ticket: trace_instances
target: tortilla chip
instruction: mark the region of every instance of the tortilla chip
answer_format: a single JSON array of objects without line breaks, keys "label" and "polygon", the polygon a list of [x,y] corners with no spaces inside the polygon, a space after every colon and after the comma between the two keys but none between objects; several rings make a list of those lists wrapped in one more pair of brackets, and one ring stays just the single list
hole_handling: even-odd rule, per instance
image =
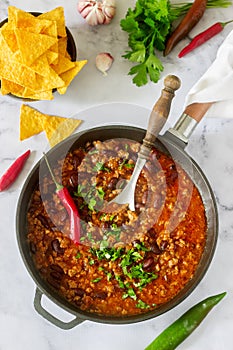
[{"label": "tortilla chip", "polygon": [[[87,62],[87,60],[83,60],[81,61],[73,62],[75,63],[75,67],[65,72],[60,75],[63,80],[65,83],[65,88],[67,88],[70,84],[73,79],[79,72]],[[61,89],[59,88],[57,89],[60,94],[64,94],[65,89],[61,88]]]},{"label": "tortilla chip", "polygon": [[58,59],[58,63],[56,64],[52,64],[52,67],[55,72],[59,75],[60,75],[65,72],[74,68],[75,67],[75,63],[71,61],[67,58],[65,56],[61,56],[61,54]]},{"label": "tortilla chip", "polygon": [[20,52],[24,63],[30,66],[35,60],[45,52],[53,45],[56,43],[57,39],[43,34],[37,34],[30,32],[25,31],[21,29],[15,29],[15,32]]},{"label": "tortilla chip", "polygon": [[46,91],[50,89],[52,90],[57,88],[64,87],[65,85],[64,81],[61,79],[59,75],[57,75],[53,70],[52,72],[49,78],[48,78],[45,76],[44,76],[37,74],[37,83],[39,84],[39,88],[37,88],[37,92]]},{"label": "tortilla chip", "polygon": [[43,131],[43,124],[42,122],[45,116],[45,115],[34,109],[28,106],[23,104],[22,106],[21,104],[20,115],[20,140],[23,140],[30,137]]},{"label": "tortilla chip", "polygon": [[21,13],[27,18],[32,18],[33,16],[33,15],[18,8],[14,6],[9,6],[8,9],[8,23],[13,27],[11,28],[16,27],[17,19],[18,14]]},{"label": "tortilla chip", "polygon": [[61,56],[65,56],[67,49],[67,37],[62,37],[58,39],[58,51]]},{"label": "tortilla chip", "polygon": [[25,88],[22,97],[26,99],[39,100],[53,100],[53,94],[52,90],[37,92],[39,91],[35,91],[28,88]]},{"label": "tortilla chip", "polygon": [[53,147],[57,144],[65,139],[73,133],[76,128],[80,125],[82,121],[77,119],[66,118],[58,119],[57,123],[54,119],[53,128],[51,125],[51,118],[53,118],[54,117],[49,117],[49,124],[44,121],[44,129],[48,140],[51,147]]},{"label": "tortilla chip", "polygon": [[46,32],[47,29],[51,27],[52,21],[44,19],[45,20],[39,19],[29,13],[22,11],[18,11],[16,14],[16,20],[15,27],[19,29],[23,29],[23,30],[32,32],[33,33],[38,34]]},{"label": "tortilla chip", "polygon": [[48,12],[44,13],[37,17],[40,18],[50,20],[55,20],[57,24],[57,30],[58,36],[62,37],[66,37],[66,33],[64,11],[63,7],[58,7]]},{"label": "tortilla chip", "polygon": [[54,52],[50,50],[49,49],[46,53],[46,56],[48,60],[49,65],[54,64],[56,64],[58,60],[58,53]]},{"label": "tortilla chip", "polygon": [[38,86],[37,85],[36,76],[35,72],[31,70],[27,67],[22,65],[18,62],[13,59],[12,57],[12,53],[10,49],[1,35],[0,38],[0,48],[1,46],[0,55],[0,75],[1,79],[6,78],[4,79],[9,80],[25,87],[29,87],[29,88],[33,89]]},{"label": "tortilla chip", "polygon": [[24,87],[11,81],[7,80],[3,78],[1,81],[1,91],[2,95],[5,95],[10,93],[10,92],[15,94],[17,96],[22,97],[25,89]]},{"label": "tortilla chip", "polygon": [[18,45],[16,37],[14,30],[10,29],[9,30],[9,26],[5,26],[4,29],[2,26],[1,31],[1,33],[7,44],[13,53],[17,51],[18,49]]},{"label": "tortilla chip", "polygon": [[71,135],[75,129],[79,126],[82,121],[77,119],[54,116],[44,114],[33,108],[27,105],[22,104],[20,112],[20,141],[25,139],[41,132],[45,131],[46,135],[51,147],[63,140],[67,137]]},{"label": "tortilla chip", "polygon": [[[56,21],[47,21],[50,22],[50,26],[46,28],[42,31],[41,30],[41,34],[43,34],[51,36],[57,38],[58,34],[57,33],[57,25]],[[38,20],[42,21],[44,20],[38,19],[38,16],[37,18]]]}]

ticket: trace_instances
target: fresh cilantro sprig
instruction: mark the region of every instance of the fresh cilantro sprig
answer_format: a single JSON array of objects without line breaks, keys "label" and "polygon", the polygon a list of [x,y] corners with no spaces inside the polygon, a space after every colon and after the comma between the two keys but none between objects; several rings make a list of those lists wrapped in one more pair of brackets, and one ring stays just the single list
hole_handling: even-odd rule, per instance
[{"label": "fresh cilantro sprig", "polygon": [[160,74],[163,70],[163,66],[161,61],[155,54],[154,50],[156,48],[161,51],[165,48],[165,41],[170,29],[171,24],[169,16],[169,2],[166,0],[137,0],[134,10],[130,9],[129,8],[125,18],[121,20],[121,28],[128,33],[128,44],[131,50],[126,53],[123,57],[136,64],[130,69],[129,74],[134,75],[133,82],[138,86],[145,85],[148,81],[148,77],[155,83],[159,80]]}]

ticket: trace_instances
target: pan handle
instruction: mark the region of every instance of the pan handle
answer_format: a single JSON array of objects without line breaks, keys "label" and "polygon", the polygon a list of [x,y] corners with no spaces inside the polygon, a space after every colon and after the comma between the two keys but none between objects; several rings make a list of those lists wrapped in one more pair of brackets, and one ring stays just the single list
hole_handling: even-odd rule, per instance
[{"label": "pan handle", "polygon": [[190,137],[197,125],[201,120],[204,116],[213,103],[193,103],[189,105],[185,108],[185,109],[181,116],[173,128],[169,129],[169,132],[174,135],[184,143],[184,146],[186,146]]},{"label": "pan handle", "polygon": [[51,314],[42,307],[41,301],[43,294],[38,287],[36,289],[34,301],[34,307],[35,309],[41,316],[54,325],[64,330],[68,330],[73,328],[84,321],[85,320],[79,319],[81,318],[76,317],[72,320],[68,322],[65,322],[57,318]]}]

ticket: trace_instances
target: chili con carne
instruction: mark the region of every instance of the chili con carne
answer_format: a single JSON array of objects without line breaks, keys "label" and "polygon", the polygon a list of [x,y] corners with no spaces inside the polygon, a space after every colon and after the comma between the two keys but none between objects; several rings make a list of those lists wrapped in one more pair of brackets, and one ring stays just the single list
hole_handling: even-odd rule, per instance
[{"label": "chili con carne", "polygon": [[0,179],[0,192],[6,189],[12,185],[20,173],[23,167],[31,152],[30,149],[23,154],[17,158],[4,174],[2,176]]},{"label": "chili con carne", "polygon": [[171,51],[177,44],[177,43],[185,37],[201,19],[206,9],[207,4],[207,0],[195,0],[191,7],[185,16],[177,27],[171,34],[166,43],[166,44],[164,52],[164,56],[168,55]]},{"label": "chili con carne", "polygon": [[70,228],[70,232],[71,238],[75,244],[80,244],[80,236],[81,230],[79,213],[74,201],[67,188],[57,182],[51,168],[47,157],[45,153],[44,157],[50,173],[53,180],[56,186],[56,192],[58,196],[65,208],[69,216]]},{"label": "chili con carne", "polygon": [[217,22],[211,26],[194,37],[189,44],[182,49],[178,55],[179,59],[180,58],[184,56],[195,49],[196,48],[200,46],[207,41],[222,31],[227,24],[232,22],[232,19],[231,21],[225,22]]},{"label": "chili con carne", "polygon": [[150,345],[145,348],[145,350],[173,350],[191,334],[199,325],[216,304],[218,304],[226,294],[224,291],[223,293],[208,297],[195,305],[190,309],[186,312],[178,319],[162,332]]}]

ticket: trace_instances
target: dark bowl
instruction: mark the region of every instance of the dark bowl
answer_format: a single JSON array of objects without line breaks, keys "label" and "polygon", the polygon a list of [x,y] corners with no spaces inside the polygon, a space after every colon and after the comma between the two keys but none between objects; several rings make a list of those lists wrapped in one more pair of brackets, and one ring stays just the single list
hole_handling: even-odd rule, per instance
[{"label": "dark bowl", "polygon": [[[67,40],[67,52],[69,53],[72,62],[75,62],[77,58],[77,52],[75,42],[73,37],[69,29],[66,26]],[[9,94],[9,96],[25,101],[32,102],[37,100],[27,99],[29,98],[23,98],[16,96],[12,94]],[[8,18],[5,18],[0,24],[0,28],[6,23],[8,22]],[[37,17],[38,16],[42,13],[38,12],[29,12],[33,15]],[[1,86],[1,79],[0,81],[0,88]],[[57,90],[55,89],[52,91],[54,92]]]},{"label": "dark bowl", "polygon": [[[27,179],[22,190],[18,203],[16,218],[16,228],[18,244],[21,255],[25,265],[29,273],[37,285],[37,290],[34,303],[36,310],[44,317],[59,327],[65,329],[71,328],[85,320],[89,320],[102,323],[125,324],[142,321],[156,317],[161,314],[170,310],[183,301],[197,286],[205,274],[209,266],[214,254],[218,233],[218,218],[214,196],[206,178],[196,163],[191,159],[193,170],[193,180],[202,195],[204,204],[206,208],[207,224],[208,222],[206,246],[202,258],[193,277],[173,299],[154,310],[133,316],[116,317],[108,316],[101,316],[81,310],[76,307],[63,298],[50,287],[42,278],[34,265],[27,240],[27,220],[26,215],[32,193],[39,181],[39,173],[40,161],[36,164]],[[53,148],[48,152],[48,156],[51,161],[67,153],[68,150],[85,145],[87,141],[101,140],[102,141],[114,138],[125,138],[141,142],[145,135],[145,130],[137,127],[113,125],[95,128],[75,134],[70,137]],[[63,309],[74,315],[75,319],[71,322],[65,323],[59,320],[46,311],[41,304],[41,298],[43,294]],[[170,141],[166,134],[157,140],[156,146],[160,148],[170,148],[176,154],[178,159],[185,163],[190,158],[184,150],[179,148],[179,145]]]}]

